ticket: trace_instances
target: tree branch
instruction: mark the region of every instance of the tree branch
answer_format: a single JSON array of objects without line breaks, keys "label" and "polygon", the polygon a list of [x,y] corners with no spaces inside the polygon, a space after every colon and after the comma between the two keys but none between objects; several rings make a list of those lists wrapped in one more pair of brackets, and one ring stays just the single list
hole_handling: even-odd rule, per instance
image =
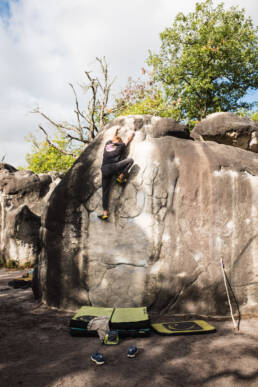
[{"label": "tree branch", "polygon": [[89,142],[88,140],[75,137],[70,134],[68,134],[65,136],[71,140],[75,140],[81,142],[85,143],[83,144],[88,144]]},{"label": "tree branch", "polygon": [[102,91],[103,95],[100,114],[100,130],[103,128],[104,124],[104,119],[106,107],[107,107],[108,99],[111,87],[115,80],[115,77],[109,84],[108,81],[108,66],[106,60],[106,58],[101,59],[97,57],[96,60],[100,63],[102,71],[104,78],[104,85],[102,86],[101,82],[97,79],[98,84]]},{"label": "tree branch", "polygon": [[87,77],[90,82],[90,84],[89,86],[92,91],[92,98],[88,105],[89,117],[89,119],[87,120],[89,124],[90,134],[91,140],[95,138],[95,136],[94,131],[98,132],[98,129],[95,123],[95,118],[94,116],[96,109],[97,94],[98,88],[98,82],[95,78],[91,78],[90,73],[86,71],[85,72],[85,73]]},{"label": "tree branch", "polygon": [[39,108],[35,108],[32,112],[32,113],[36,113],[39,114],[48,121],[51,125],[56,127],[58,130],[63,129],[69,131],[74,131],[78,133],[80,133],[80,130],[75,126],[65,122],[56,122],[44,113],[39,110]]},{"label": "tree branch", "polygon": [[[76,123],[74,124],[63,122],[59,122],[53,119],[41,111],[38,107],[33,110],[32,113],[40,114],[45,120],[59,131],[63,131],[68,142],[72,142],[73,140],[87,144],[93,140],[104,125],[104,117],[107,115],[106,110],[108,99],[112,84],[114,83],[115,79],[109,83],[108,78],[108,66],[105,57],[96,59],[101,68],[101,72],[104,78],[103,83],[97,76],[96,78],[91,75],[90,71],[84,71],[88,81],[86,85],[81,87],[86,89],[86,92],[90,92],[91,94],[87,104],[87,108],[84,111],[80,109],[78,95],[72,83],[69,83],[74,95],[75,101],[75,107],[74,112],[76,116]],[[40,126],[41,131],[43,132],[49,145],[56,149],[64,154],[68,154],[74,157],[76,156],[71,152],[67,152],[61,149],[51,141],[46,130]],[[99,92],[102,95],[99,97]]]},{"label": "tree branch", "polygon": [[75,153],[69,152],[68,152],[62,149],[57,146],[50,140],[49,139],[48,135],[45,129],[40,125],[39,126],[39,127],[44,134],[47,142],[49,145],[51,147],[55,149],[59,152],[65,155],[67,155],[71,156],[75,158],[77,158],[77,155],[73,154]]}]

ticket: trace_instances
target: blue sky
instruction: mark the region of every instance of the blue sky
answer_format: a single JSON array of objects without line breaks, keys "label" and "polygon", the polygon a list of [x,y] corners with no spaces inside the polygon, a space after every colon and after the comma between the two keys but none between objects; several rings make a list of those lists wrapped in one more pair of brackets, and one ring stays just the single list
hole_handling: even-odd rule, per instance
[{"label": "blue sky", "polygon": [[[196,1],[190,0],[176,2],[169,0],[108,0],[0,0],[0,49],[1,55],[0,78],[0,161],[5,153],[5,161],[15,166],[25,165],[25,155],[32,147],[25,139],[31,131],[39,138],[38,124],[43,123],[37,115],[30,113],[37,106],[50,115],[60,120],[70,120],[73,115],[74,98],[68,85],[69,81],[79,88],[79,85],[86,81],[84,70],[97,71],[96,57],[106,56],[109,65],[111,78],[116,77],[113,89],[113,96],[117,94],[126,83],[129,76],[136,78],[141,76],[141,68],[145,66],[145,61],[148,55],[148,48],[157,53],[160,46],[159,33],[169,26],[178,12],[188,13],[194,10]],[[254,23],[258,25],[258,0],[224,0],[225,8],[235,5],[246,9],[246,14],[252,17]],[[247,97],[250,101],[258,100],[258,93],[253,92]],[[215,5],[222,1],[214,0]]]},{"label": "blue sky", "polygon": [[9,16],[10,14],[9,1],[5,0],[1,0],[0,3],[0,15],[5,16]]}]

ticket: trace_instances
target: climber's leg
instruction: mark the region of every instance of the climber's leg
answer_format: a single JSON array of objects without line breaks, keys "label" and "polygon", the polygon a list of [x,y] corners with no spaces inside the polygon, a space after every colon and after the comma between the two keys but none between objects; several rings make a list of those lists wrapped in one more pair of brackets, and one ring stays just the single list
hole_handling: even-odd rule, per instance
[{"label": "climber's leg", "polygon": [[127,173],[131,167],[134,161],[130,158],[119,161],[119,162],[116,163],[108,164],[102,166],[102,197],[103,215],[99,215],[98,217],[102,220],[107,220],[109,215],[108,216],[109,202],[109,196],[112,179],[113,175],[117,175],[119,172],[119,176],[116,181],[122,184],[126,182],[126,180],[124,177],[125,173]]},{"label": "climber's leg", "polygon": [[125,159],[116,163],[116,171],[119,172],[119,177],[118,175],[117,182],[120,183],[124,183],[126,182],[126,178],[125,180],[124,176],[129,170],[133,164],[134,160],[132,158],[129,158]]},{"label": "climber's leg", "polygon": [[106,175],[102,173],[102,201],[103,211],[103,215],[100,215],[99,218],[103,220],[107,220],[108,218],[109,199],[110,188],[112,180],[112,175]]}]

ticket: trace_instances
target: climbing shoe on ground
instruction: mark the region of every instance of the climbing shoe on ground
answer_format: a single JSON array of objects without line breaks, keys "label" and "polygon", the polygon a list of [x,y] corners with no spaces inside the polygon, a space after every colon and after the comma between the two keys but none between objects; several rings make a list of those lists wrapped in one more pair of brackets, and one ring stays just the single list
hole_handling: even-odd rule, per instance
[{"label": "climbing shoe on ground", "polygon": [[135,346],[130,346],[128,349],[127,356],[130,358],[134,358],[136,355],[138,351],[137,347]]},{"label": "climbing shoe on ground", "polygon": [[104,340],[104,344],[109,345],[117,345],[119,342],[119,338],[118,331],[114,330],[112,330],[108,332],[105,336]]},{"label": "climbing shoe on ground", "polygon": [[120,179],[119,177],[115,180],[120,184],[124,184],[128,181],[127,180],[126,178]]},{"label": "climbing shoe on ground", "polygon": [[103,365],[104,363],[104,359],[102,354],[97,352],[95,354],[94,352],[91,356],[91,360],[97,364],[98,365]]},{"label": "climbing shoe on ground", "polygon": [[102,220],[107,221],[108,220],[108,216],[106,215],[98,215],[98,218]]}]

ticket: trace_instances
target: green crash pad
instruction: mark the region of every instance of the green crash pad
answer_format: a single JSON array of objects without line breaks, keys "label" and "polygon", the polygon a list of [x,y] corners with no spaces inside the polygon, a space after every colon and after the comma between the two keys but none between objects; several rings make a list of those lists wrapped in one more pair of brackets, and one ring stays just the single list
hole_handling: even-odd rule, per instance
[{"label": "green crash pad", "polygon": [[190,334],[211,333],[216,332],[216,329],[211,325],[205,321],[201,320],[196,320],[192,321],[173,322],[163,323],[155,323],[151,324],[152,329],[157,333],[163,335],[181,335]]},{"label": "green crash pad", "polygon": [[74,316],[72,319],[77,320],[84,320],[85,317],[97,317],[104,316],[111,317],[111,316],[113,312],[113,308],[98,307],[84,306],[82,306]]},{"label": "green crash pad", "polygon": [[113,308],[98,307],[84,306],[82,306],[73,317],[70,322],[70,327],[73,328],[80,328],[87,329],[88,322],[94,318],[95,317],[106,316],[110,318],[111,318],[113,312]]},{"label": "green crash pad", "polygon": [[112,314],[110,322],[110,328],[113,329],[133,329],[148,328],[150,324],[149,316],[148,315],[147,308],[145,307],[139,307],[135,308],[114,308],[113,314]]},{"label": "green crash pad", "polygon": [[119,333],[119,335],[145,335],[149,334],[150,330],[150,322],[148,314],[146,307],[130,308],[108,308],[100,307],[82,306],[78,311],[73,317],[70,321],[70,331],[72,335],[95,335],[96,332],[87,330],[87,326],[89,321],[95,317],[105,316],[109,317],[109,322],[110,330],[117,330]]}]

